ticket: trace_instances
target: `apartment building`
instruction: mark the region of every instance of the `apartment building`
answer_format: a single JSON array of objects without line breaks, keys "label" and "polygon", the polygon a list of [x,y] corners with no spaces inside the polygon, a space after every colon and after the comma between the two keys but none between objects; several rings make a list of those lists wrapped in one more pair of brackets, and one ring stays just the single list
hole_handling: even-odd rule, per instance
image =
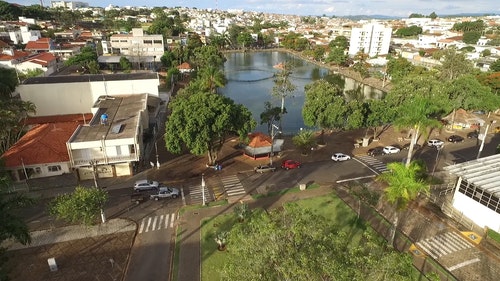
[{"label": "apartment building", "polygon": [[111,53],[118,55],[123,55],[135,57],[155,57],[160,58],[164,53],[164,45],[163,36],[160,34],[150,35],[144,34],[144,30],[141,28],[134,28],[131,33],[127,34],[113,34],[110,38]]},{"label": "apartment building", "polygon": [[51,1],[51,7],[54,8],[62,8],[71,10],[75,10],[79,8],[88,8],[89,6],[90,5],[86,2],[72,1]]},{"label": "apartment building", "polygon": [[369,24],[364,24],[361,28],[357,27],[353,27],[352,29],[350,38],[349,55],[352,56],[361,51],[370,56],[368,57],[375,57],[379,55],[387,55],[389,50],[390,43],[392,31],[392,28],[388,27],[378,23],[367,23]]}]

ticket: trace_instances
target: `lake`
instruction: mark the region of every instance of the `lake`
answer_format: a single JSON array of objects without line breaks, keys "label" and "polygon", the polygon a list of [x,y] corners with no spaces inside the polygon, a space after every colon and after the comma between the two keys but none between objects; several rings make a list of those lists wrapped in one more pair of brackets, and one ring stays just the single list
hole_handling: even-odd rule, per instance
[{"label": "lake", "polygon": [[225,75],[228,81],[224,88],[219,89],[219,93],[231,98],[237,103],[245,105],[251,112],[258,125],[255,131],[267,133],[267,124],[260,125],[260,115],[264,110],[266,101],[271,102],[273,106],[281,106],[281,98],[272,96],[271,92],[274,85],[273,76],[277,71],[274,66],[283,62],[291,62],[294,66],[290,81],[297,87],[292,97],[285,98],[285,106],[288,113],[284,115],[282,120],[283,130],[284,134],[295,134],[302,128],[306,128],[303,121],[302,114],[302,107],[304,103],[304,86],[318,79],[325,79],[333,81],[346,91],[354,89],[361,86],[366,97],[373,98],[383,95],[381,91],[362,84],[350,78],[342,76],[292,55],[284,52],[274,52],[256,52],[226,53],[227,60],[224,65],[224,69]]}]

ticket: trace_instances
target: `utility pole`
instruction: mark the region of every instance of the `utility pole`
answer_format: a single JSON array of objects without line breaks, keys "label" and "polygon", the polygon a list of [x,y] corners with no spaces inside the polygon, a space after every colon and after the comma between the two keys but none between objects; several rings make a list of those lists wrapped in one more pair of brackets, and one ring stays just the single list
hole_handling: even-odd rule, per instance
[{"label": "utility pole", "polygon": [[[491,120],[486,127],[484,134],[483,134],[481,143],[480,147],[478,151],[477,158],[475,159],[479,159],[484,146],[485,140],[489,130],[490,125],[497,122],[495,121],[497,120]],[[478,135],[481,136],[481,135],[482,134]]]},{"label": "utility pole", "polygon": [[204,207],[206,203],[205,192],[205,185],[204,174],[202,174],[201,186],[202,198],[203,205]]},{"label": "utility pole", "polygon": [[[270,166],[274,165],[273,164],[273,156],[274,152],[273,147],[274,149],[274,139],[276,135],[277,134],[282,132],[279,129],[279,127],[273,124],[270,125],[272,125],[271,130],[271,142],[270,159]],[[274,129],[275,129],[279,130],[275,133]]]}]

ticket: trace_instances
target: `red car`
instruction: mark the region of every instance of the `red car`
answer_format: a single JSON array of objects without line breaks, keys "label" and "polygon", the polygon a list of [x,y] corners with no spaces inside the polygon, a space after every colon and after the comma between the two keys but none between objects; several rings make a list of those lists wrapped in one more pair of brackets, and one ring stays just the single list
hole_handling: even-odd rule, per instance
[{"label": "red car", "polygon": [[299,168],[301,167],[301,163],[297,161],[293,160],[284,160],[281,166],[282,168],[287,170],[292,169]]}]

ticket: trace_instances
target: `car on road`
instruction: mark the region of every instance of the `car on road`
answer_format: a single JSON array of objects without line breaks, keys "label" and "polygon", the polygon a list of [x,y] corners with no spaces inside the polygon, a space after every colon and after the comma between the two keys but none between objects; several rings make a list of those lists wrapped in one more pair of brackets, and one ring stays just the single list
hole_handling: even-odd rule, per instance
[{"label": "car on road", "polygon": [[383,149],[383,154],[392,154],[399,153],[401,149],[397,147],[393,146],[385,146]]},{"label": "car on road", "polygon": [[467,135],[467,138],[478,138],[479,134],[480,133],[476,130],[475,130],[471,132],[470,131]]},{"label": "car on road", "polygon": [[257,173],[274,172],[276,169],[276,167],[268,165],[260,165],[256,167],[255,166],[254,171]]},{"label": "car on road", "polygon": [[351,157],[350,156],[343,153],[334,153],[331,158],[332,160],[337,162],[344,161],[351,159]]},{"label": "car on road", "polygon": [[431,139],[427,141],[427,145],[430,147],[440,147],[444,145],[444,142],[438,139]]},{"label": "car on road", "polygon": [[147,190],[154,190],[158,189],[159,185],[160,185],[158,181],[146,180],[140,180],[136,181],[133,188],[135,192],[137,192]]},{"label": "car on road", "polygon": [[377,147],[372,148],[367,151],[367,155],[374,157],[375,156],[382,155],[383,153],[383,147],[379,146]]},{"label": "car on road", "polygon": [[300,168],[302,164],[300,162],[293,160],[286,160],[282,162],[281,168],[288,170],[291,169]]},{"label": "car on road", "polygon": [[180,193],[179,189],[170,187],[163,186],[165,187],[160,187],[157,194],[154,194],[150,195],[150,199],[153,199],[157,201],[160,199],[167,198],[172,198],[174,199],[178,197]]},{"label": "car on road", "polygon": [[447,140],[448,140],[448,142],[456,143],[461,142],[465,141],[464,140],[464,138],[458,135],[452,135],[450,136],[449,136]]}]

